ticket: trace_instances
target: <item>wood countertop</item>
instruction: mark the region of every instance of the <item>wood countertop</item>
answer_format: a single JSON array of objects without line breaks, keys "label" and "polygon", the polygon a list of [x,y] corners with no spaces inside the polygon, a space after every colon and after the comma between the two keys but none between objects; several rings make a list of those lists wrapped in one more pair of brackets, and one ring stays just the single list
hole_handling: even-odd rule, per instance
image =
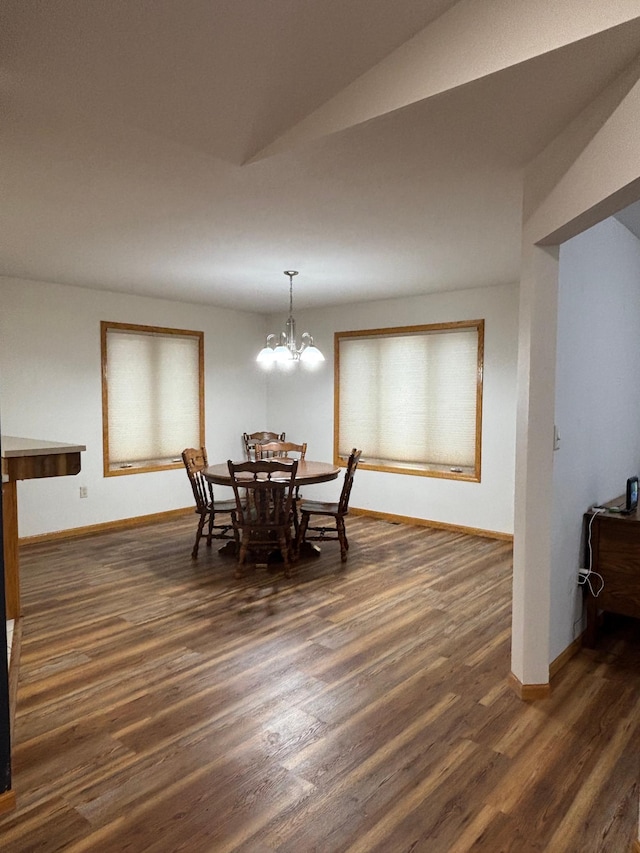
[{"label": "wood countertop", "polygon": [[6,458],[80,452],[85,451],[87,446],[36,439],[2,435],[1,441],[2,445],[1,452],[1,456]]},{"label": "wood countertop", "polygon": [[85,445],[72,444],[44,440],[2,435],[2,484],[18,480],[70,475],[77,474],[80,470],[80,453],[86,449]]}]

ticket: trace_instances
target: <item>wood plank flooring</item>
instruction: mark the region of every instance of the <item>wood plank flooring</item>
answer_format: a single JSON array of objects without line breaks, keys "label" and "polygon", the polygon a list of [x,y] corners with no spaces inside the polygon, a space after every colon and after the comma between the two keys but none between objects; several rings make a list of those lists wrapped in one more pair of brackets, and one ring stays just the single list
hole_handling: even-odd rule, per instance
[{"label": "wood plank flooring", "polygon": [[4,853],[106,851],[293,853],[371,853],[499,851],[564,853],[629,852],[637,833],[640,725],[639,622],[621,620],[603,631],[599,649],[580,652],[555,678],[551,698],[528,705],[508,688],[510,636],[511,547],[505,542],[358,517],[349,519],[350,556],[343,568],[336,543],[327,543],[320,558],[301,562],[293,579],[261,567],[237,581],[232,561],[202,546],[197,563],[190,559],[195,523],[193,518],[22,549],[23,639],[14,746],[14,784],[19,808],[0,819],[0,849]]}]

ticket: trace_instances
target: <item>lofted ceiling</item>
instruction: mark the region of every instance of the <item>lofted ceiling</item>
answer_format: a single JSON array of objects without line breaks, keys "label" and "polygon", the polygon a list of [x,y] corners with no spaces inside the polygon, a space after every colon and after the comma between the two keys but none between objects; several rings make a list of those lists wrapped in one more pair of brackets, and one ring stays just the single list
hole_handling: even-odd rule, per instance
[{"label": "lofted ceiling", "polygon": [[617,218],[640,240],[640,201],[632,204],[617,214]]},{"label": "lofted ceiling", "polygon": [[[482,43],[478,5],[465,0],[253,0],[0,0],[0,82],[3,106],[0,127],[0,275],[266,312],[286,307],[289,287],[282,270],[299,269],[294,298],[299,308],[512,282],[519,278],[523,167],[635,58],[640,48],[640,4],[619,24],[599,28],[572,20],[526,25],[525,3],[483,0],[487,35]],[[548,0],[527,0],[528,8],[559,5]]]}]

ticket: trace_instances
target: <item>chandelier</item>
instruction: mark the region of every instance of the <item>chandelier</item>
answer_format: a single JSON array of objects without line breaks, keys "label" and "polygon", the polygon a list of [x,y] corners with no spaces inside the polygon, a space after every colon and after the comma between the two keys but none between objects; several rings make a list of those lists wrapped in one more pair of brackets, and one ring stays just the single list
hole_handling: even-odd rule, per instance
[{"label": "chandelier", "polygon": [[277,335],[269,334],[266,339],[266,344],[259,352],[256,360],[264,367],[269,368],[274,364],[280,367],[287,367],[299,361],[309,366],[316,365],[325,360],[320,350],[314,345],[312,336],[306,332],[302,334],[299,347],[297,342],[295,330],[295,321],[293,315],[293,277],[298,275],[298,271],[288,270],[283,273],[289,277],[289,314],[286,324],[286,330]]}]

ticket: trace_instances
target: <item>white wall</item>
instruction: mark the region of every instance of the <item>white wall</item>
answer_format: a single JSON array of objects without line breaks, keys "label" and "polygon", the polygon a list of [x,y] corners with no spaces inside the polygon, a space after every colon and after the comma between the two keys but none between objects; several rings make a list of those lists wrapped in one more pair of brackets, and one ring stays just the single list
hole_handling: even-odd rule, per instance
[{"label": "white wall", "polygon": [[[513,499],[518,311],[518,287],[509,285],[295,312],[298,332],[309,331],[328,360],[318,372],[308,373],[301,369],[292,375],[269,374],[268,421],[278,427],[285,423],[289,439],[308,442],[308,458],[330,461],[333,453],[334,388],[333,381],[333,334],[338,331],[485,318],[485,357],[481,484],[425,477],[359,470],[354,483],[351,505],[397,515],[432,520],[503,533],[513,532]],[[336,492],[336,484],[332,483],[305,489],[305,496],[327,497]],[[270,317],[270,331],[279,331],[286,318],[280,314]]]},{"label": "white wall", "polygon": [[[107,320],[201,330],[205,332],[206,390],[206,441],[212,460],[241,456],[240,435],[245,430],[264,429],[285,430],[290,438],[308,441],[310,459],[331,460],[333,451],[333,331],[485,318],[485,366],[481,484],[360,470],[355,482],[352,501],[358,507],[505,533],[512,533],[517,331],[517,286],[505,286],[367,303],[296,313],[299,332],[309,329],[328,359],[320,371],[311,374],[301,371],[287,377],[263,374],[253,361],[266,329],[278,331],[286,318],[281,314],[273,315],[267,324],[259,315],[43,283],[0,278],[0,403],[3,433],[87,444],[80,476],[21,482],[18,486],[20,536],[28,536],[189,506],[192,499],[183,470],[106,478],[102,474],[102,432],[99,321]],[[305,494],[327,496],[336,491],[335,483],[305,489]],[[79,485],[88,487],[88,499],[79,499]]]},{"label": "white wall", "polygon": [[627,477],[640,473],[640,390],[637,382],[640,371],[640,242],[616,219],[609,219],[560,246],[556,386],[556,422],[561,439],[560,448],[554,453],[551,580],[550,660],[554,660],[582,630],[582,594],[576,583],[579,566],[584,565],[581,545],[583,513],[593,504],[610,500],[624,492]]},{"label": "white wall", "polygon": [[[206,443],[211,457],[217,460],[242,457],[241,434],[247,429],[262,429],[265,422],[265,381],[253,359],[265,329],[264,317],[242,312],[0,277],[0,404],[3,434],[85,444],[88,448],[82,455],[82,471],[78,476],[19,482],[18,486],[19,536],[28,536],[190,506],[193,500],[184,469],[106,478],[102,474],[102,414],[101,405],[100,320],[106,320],[200,330],[205,333],[205,361]],[[79,485],[87,486],[88,498],[79,499]]]}]

